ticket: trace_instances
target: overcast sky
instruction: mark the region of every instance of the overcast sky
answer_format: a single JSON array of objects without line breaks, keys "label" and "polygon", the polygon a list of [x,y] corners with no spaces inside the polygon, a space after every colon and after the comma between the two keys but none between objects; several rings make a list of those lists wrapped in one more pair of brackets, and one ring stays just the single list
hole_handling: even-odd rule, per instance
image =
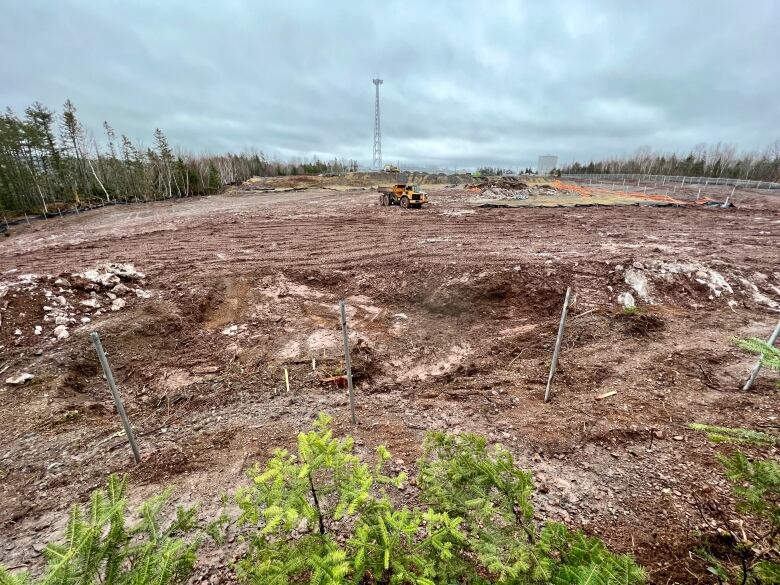
[{"label": "overcast sky", "polygon": [[381,99],[384,161],[457,167],[496,164],[512,167],[534,165],[538,154],[558,154],[563,161],[629,153],[641,146],[685,150],[701,142],[730,142],[745,150],[762,148],[780,136],[780,0],[565,2],[351,1],[188,0],[184,2],[117,0],[0,0],[0,103],[20,112],[35,99],[57,110],[68,97],[76,104],[83,123],[97,133],[104,119],[121,132],[149,144],[155,127],[160,127],[174,144],[193,152],[256,149],[279,157],[346,157],[370,164],[372,151],[374,76],[382,76]]}]

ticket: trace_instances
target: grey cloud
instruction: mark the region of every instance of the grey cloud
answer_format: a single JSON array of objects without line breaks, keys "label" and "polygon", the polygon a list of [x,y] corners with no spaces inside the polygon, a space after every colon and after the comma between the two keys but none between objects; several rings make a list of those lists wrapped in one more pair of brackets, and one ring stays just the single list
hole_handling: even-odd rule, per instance
[{"label": "grey cloud", "polygon": [[373,76],[381,75],[384,159],[409,164],[469,167],[486,163],[515,167],[532,165],[539,153],[558,153],[563,160],[625,154],[644,144],[667,150],[684,150],[700,142],[729,141],[744,149],[759,149],[780,137],[780,77],[778,71],[780,4],[771,0],[630,3],[626,2],[335,2],[151,2],[0,0],[0,98],[18,112],[36,99],[58,110],[67,97],[74,101],[85,124],[98,134],[105,119],[118,131],[149,144],[154,127],[162,127],[172,143],[192,152],[256,149],[285,156],[340,156],[370,162],[373,113]]}]

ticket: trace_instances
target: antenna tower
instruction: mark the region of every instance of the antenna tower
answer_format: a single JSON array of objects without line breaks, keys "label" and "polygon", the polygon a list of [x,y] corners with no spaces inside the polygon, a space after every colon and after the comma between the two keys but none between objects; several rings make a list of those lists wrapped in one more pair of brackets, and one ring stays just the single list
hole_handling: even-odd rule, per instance
[{"label": "antenna tower", "polygon": [[374,131],[373,144],[373,168],[378,170],[382,168],[381,138],[380,115],[379,90],[379,86],[383,83],[382,79],[376,78],[372,80],[376,88],[375,109]]}]

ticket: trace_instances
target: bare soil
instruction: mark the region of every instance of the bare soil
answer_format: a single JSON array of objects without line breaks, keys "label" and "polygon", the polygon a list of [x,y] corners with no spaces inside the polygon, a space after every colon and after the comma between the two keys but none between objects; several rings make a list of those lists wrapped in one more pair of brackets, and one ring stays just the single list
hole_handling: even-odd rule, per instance
[{"label": "bare soil", "polygon": [[[686,426],[694,422],[777,431],[777,374],[764,372],[750,393],[739,389],[755,359],[732,345],[732,336],[767,336],[778,319],[780,296],[780,196],[737,191],[734,209],[699,207],[598,207],[483,209],[468,204],[472,194],[462,188],[429,187],[432,203],[421,211],[380,207],[376,192],[321,190],[279,193],[241,191],[206,198],[113,207],[13,228],[0,242],[0,381],[26,371],[36,376],[24,385],[0,385],[0,562],[13,567],[40,567],[42,543],[64,527],[67,507],[82,501],[113,472],[128,473],[137,500],[174,483],[178,502],[200,502],[204,516],[218,513],[220,495],[242,484],[247,467],[265,461],[274,448],[292,445],[321,410],[333,414],[338,431],[354,434],[362,454],[383,443],[393,452],[396,466],[413,473],[424,433],[431,429],[478,432],[510,448],[521,465],[535,473],[537,517],[561,520],[604,539],[613,549],[634,554],[655,583],[708,583],[703,563],[690,553],[704,522],[694,504],[694,492],[729,503],[728,488],[714,455],[723,450]],[[133,463],[88,335],[99,330],[144,455],[140,466]],[[131,263],[146,276],[121,294],[126,306],[111,312],[110,289],[71,276],[110,262]],[[357,427],[350,426],[346,391],[330,380],[343,366],[336,304],[346,299],[356,373]],[[551,402],[543,403],[544,387],[566,286],[575,291]],[[61,295],[72,318],[67,339],[55,340],[46,307]],[[204,557],[199,575],[221,570],[236,551],[228,544]],[[640,310],[626,315],[616,298],[631,291]],[[284,367],[290,370],[291,392],[284,390]],[[750,452],[777,457],[774,449]]]}]

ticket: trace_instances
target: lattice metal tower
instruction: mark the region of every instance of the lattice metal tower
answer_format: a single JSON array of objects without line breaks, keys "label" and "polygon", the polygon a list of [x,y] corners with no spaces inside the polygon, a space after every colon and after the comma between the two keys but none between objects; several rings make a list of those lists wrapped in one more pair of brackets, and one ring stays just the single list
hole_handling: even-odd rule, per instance
[{"label": "lattice metal tower", "polygon": [[379,90],[379,86],[383,83],[383,79],[376,78],[372,80],[376,88],[375,111],[373,150],[373,169],[382,169],[381,137],[380,116]]}]

